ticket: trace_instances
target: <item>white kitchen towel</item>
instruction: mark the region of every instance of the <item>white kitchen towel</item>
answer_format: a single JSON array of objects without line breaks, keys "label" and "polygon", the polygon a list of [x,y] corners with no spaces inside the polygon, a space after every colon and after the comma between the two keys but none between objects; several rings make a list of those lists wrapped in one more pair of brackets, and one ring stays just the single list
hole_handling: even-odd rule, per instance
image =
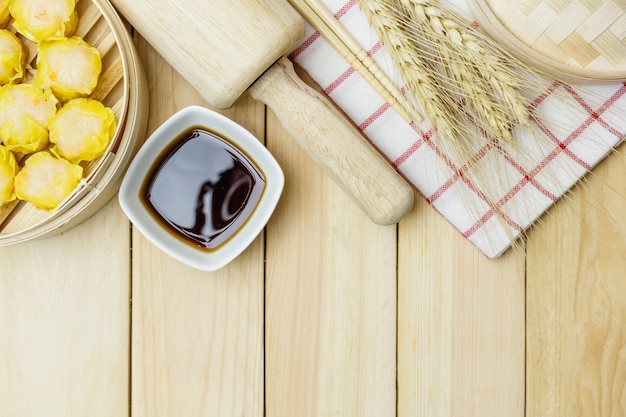
[{"label": "white kitchen towel", "polygon": [[[470,164],[449,154],[433,137],[429,123],[410,124],[397,114],[341,56],[309,25],[304,41],[290,56],[324,89],[327,95],[346,113],[365,135],[417,189],[434,209],[442,215],[464,236],[489,258],[497,257],[544,212],[583,176],[617,146],[626,134],[626,83],[595,86],[567,86],[554,82],[547,82],[545,90],[530,99],[535,112],[543,121],[537,128],[538,135],[515,134],[519,147],[512,148],[505,145],[479,145]],[[384,47],[353,0],[321,0],[335,16],[392,79],[399,80]],[[448,4],[469,14],[467,0],[454,0]]]}]

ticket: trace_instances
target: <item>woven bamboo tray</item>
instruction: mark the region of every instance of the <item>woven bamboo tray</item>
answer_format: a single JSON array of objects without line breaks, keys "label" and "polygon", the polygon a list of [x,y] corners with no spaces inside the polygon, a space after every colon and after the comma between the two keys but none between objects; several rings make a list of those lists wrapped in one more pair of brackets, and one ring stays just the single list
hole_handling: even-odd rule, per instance
[{"label": "woven bamboo tray", "polygon": [[509,49],[523,61],[565,81],[578,83],[599,82],[618,82],[626,80],[626,1],[618,0],[471,0],[474,16],[486,32]]},{"label": "woven bamboo tray", "polygon": [[[94,161],[82,164],[84,169],[84,178],[75,191],[52,212],[35,209],[30,203],[15,201],[0,207],[0,246],[12,244],[54,235],[82,222],[113,197],[118,190],[123,175],[132,158],[145,137],[148,115],[147,85],[144,72],[127,29],[108,0],[80,0],[77,4],[79,23],[76,34],[98,49],[102,58],[103,68],[100,80],[91,97],[99,100],[113,109],[118,121],[117,131],[107,150],[103,156]],[[19,35],[29,51],[29,61],[34,68],[36,56],[36,46]],[[34,76],[34,70],[29,70],[25,83]]]}]

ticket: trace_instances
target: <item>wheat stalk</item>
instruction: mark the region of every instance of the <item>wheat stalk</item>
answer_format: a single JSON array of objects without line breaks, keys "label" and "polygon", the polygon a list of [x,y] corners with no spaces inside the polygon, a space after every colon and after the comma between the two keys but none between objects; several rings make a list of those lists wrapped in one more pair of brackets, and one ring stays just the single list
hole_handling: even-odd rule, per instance
[{"label": "wheat stalk", "polygon": [[335,17],[320,0],[288,0],[291,4],[326,40],[339,53],[344,57],[347,61],[393,109],[408,122],[421,122],[424,118],[416,109],[414,103],[409,101],[404,95],[400,88],[393,83],[350,33]]},{"label": "wheat stalk", "polygon": [[[496,158],[488,159],[486,148],[501,152],[503,144],[514,147],[513,128],[518,127],[534,132],[533,126],[534,117],[526,95],[540,91],[537,73],[515,59],[499,45],[476,30],[463,18],[432,0],[355,0],[358,5],[374,28],[407,85],[412,99],[419,103],[432,126],[433,136],[445,157],[462,170],[462,175],[478,186],[484,199],[513,241],[513,235],[507,225],[505,209],[499,202],[503,191],[508,189],[503,165]],[[473,201],[471,196],[462,195],[460,201]],[[480,159],[482,169],[462,168],[477,165]],[[469,212],[476,207],[466,206]]]},{"label": "wheat stalk", "polygon": [[[377,32],[382,41],[387,47],[394,62],[398,67],[412,92],[421,97],[436,97],[440,93],[436,91],[437,85],[428,73],[424,70],[425,64],[420,56],[405,53],[407,44],[411,41],[401,21],[394,18],[394,5],[389,3],[367,0],[358,0],[357,3]],[[449,109],[445,108],[447,101],[426,101],[421,104],[431,121],[438,124],[444,130],[448,127],[445,123],[436,123],[445,118]]]},{"label": "wheat stalk", "polygon": [[[436,0],[355,0],[375,30],[408,88],[412,99],[419,103],[431,124],[436,151],[455,176],[470,185],[450,189],[472,220],[486,213],[483,205],[487,205],[511,241],[518,236],[506,219],[519,219],[519,225],[533,219],[537,204],[544,204],[542,198],[529,198],[527,207],[523,198],[515,200],[515,204],[508,204],[514,192],[523,192],[525,180],[536,181],[543,188],[559,195],[570,186],[569,179],[581,176],[578,165],[555,160],[551,169],[542,164],[536,166],[537,158],[543,158],[545,150],[564,145],[545,131],[566,131],[579,122],[577,116],[581,106],[578,100],[569,94],[567,84],[521,62],[496,42],[473,27],[469,21],[453,11],[438,4]],[[605,138],[592,130],[586,129],[586,146],[604,147]],[[558,108],[559,118],[553,118],[538,108],[546,97]],[[599,103],[605,102],[592,91],[578,85],[577,92]],[[527,167],[536,167],[529,173]]]},{"label": "wheat stalk", "polygon": [[418,100],[435,129],[444,137],[451,139],[457,144],[470,146],[477,134],[490,141],[496,140],[513,141],[511,128],[516,124],[527,126],[530,122],[528,102],[522,92],[532,71],[514,59],[494,42],[469,26],[459,15],[431,0],[356,0],[359,6],[387,48],[393,61],[413,94],[414,99]]}]

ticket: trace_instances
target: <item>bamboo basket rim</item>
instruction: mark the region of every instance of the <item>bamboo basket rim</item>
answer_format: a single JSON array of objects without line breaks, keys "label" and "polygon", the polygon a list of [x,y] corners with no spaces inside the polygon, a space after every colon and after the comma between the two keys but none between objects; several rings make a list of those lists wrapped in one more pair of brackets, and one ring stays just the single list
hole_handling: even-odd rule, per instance
[{"label": "bamboo basket rim", "polygon": [[[536,48],[516,35],[503,21],[508,16],[498,15],[490,5],[488,0],[469,0],[472,13],[481,28],[488,34],[507,48],[522,61],[543,71],[560,80],[577,83],[609,83],[626,81],[626,60],[616,68],[590,68],[573,65],[557,60]],[[510,5],[507,10],[512,14],[516,12],[514,8]],[[532,1],[532,5],[536,6],[544,2]],[[581,41],[580,48],[587,46]],[[525,3],[521,0],[517,0],[517,4]]]},{"label": "bamboo basket rim", "polygon": [[[3,233],[4,224],[10,219],[11,215],[0,221],[0,246],[8,245],[49,236],[62,232],[86,219],[112,198],[117,191],[124,173],[145,135],[147,124],[147,93],[143,68],[137,56],[131,36],[120,17],[108,0],[80,0],[80,4],[89,1],[98,9],[100,16],[106,23],[114,40],[113,48],[117,48],[123,76],[115,84],[121,84],[122,94],[115,104],[121,103],[118,116],[118,123],[115,134],[103,156],[91,163],[93,168],[82,180],[75,190],[52,212],[43,219],[18,230]],[[29,204],[24,201],[18,204]]]}]

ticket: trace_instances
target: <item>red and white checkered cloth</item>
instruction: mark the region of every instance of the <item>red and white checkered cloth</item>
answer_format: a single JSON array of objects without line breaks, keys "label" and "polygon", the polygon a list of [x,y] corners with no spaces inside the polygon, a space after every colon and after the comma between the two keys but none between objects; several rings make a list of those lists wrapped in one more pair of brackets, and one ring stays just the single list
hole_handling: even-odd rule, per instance
[{"label": "red and white checkered cloth", "polygon": [[[487,146],[477,149],[476,163],[468,164],[450,157],[431,139],[432,133],[427,123],[409,125],[379,96],[319,34],[309,27],[304,41],[290,56],[305,69],[335,103],[341,107],[371,141],[412,183],[433,207],[489,258],[497,257],[546,210],[617,145],[626,136],[626,84],[577,87],[571,88],[555,83],[547,83],[544,93],[530,99],[546,124],[540,128],[542,141],[530,140],[520,133],[516,139],[522,144],[522,152]],[[353,0],[321,0],[392,79],[398,79],[384,47]],[[483,184],[470,171],[482,169],[484,176],[498,178],[499,194],[482,189]],[[449,4],[467,12],[467,0],[453,0]],[[570,101],[565,106],[562,97]],[[487,204],[487,198],[496,206]]]}]

